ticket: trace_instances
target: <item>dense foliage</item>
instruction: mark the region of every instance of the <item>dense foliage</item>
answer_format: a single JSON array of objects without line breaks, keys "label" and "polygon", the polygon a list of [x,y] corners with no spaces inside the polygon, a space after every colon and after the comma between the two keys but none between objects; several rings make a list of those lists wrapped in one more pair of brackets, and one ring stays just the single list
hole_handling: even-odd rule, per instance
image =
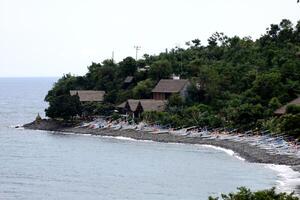
[{"label": "dense foliage", "polygon": [[[282,193],[276,193],[274,188],[268,190],[264,190],[255,192],[252,192],[251,190],[244,187],[240,187],[239,189],[238,187],[238,192],[234,193],[229,193],[228,195],[222,194],[222,199],[225,200],[299,200],[298,196],[297,198],[292,192],[292,194]],[[217,200],[220,198],[209,197],[209,200]]]},{"label": "dense foliage", "polygon": [[50,117],[56,117],[58,116],[66,120],[73,116],[76,116],[77,114],[81,114],[82,110],[81,104],[78,96],[72,96],[68,94],[65,95],[61,95],[56,98],[52,98],[54,99],[49,102],[49,108],[45,110],[46,115]]},{"label": "dense foliage", "polygon": [[[188,90],[189,96],[184,102],[175,97],[169,104],[166,113],[147,113],[143,115],[147,120],[176,126],[183,125],[195,125],[224,126],[245,128],[258,127],[268,127],[273,124],[267,120],[272,120],[274,110],[297,97],[300,92],[300,20],[295,27],[289,20],[284,19],[278,24],[272,24],[262,36],[256,40],[247,37],[241,38],[237,36],[228,37],[222,33],[215,33],[209,38],[206,46],[201,44],[200,40],[196,39],[186,43],[186,48],[175,48],[156,55],[144,55],[143,59],[135,60],[129,56],[117,64],[111,60],[106,60],[101,63],[93,63],[88,68],[88,73],[83,76],[72,76],[68,74],[61,78],[49,92],[45,99],[50,103],[49,111],[58,109],[57,98],[68,93],[70,89],[94,89],[106,91],[105,103],[107,109],[124,101],[129,98],[150,98],[153,86],[162,78],[167,78],[174,74],[190,79],[192,83]],[[290,123],[299,131],[299,115],[293,112],[280,120],[281,127],[277,127],[279,131],[286,131]],[[124,85],[124,79],[129,75],[134,77],[134,81],[128,85]],[[54,117],[63,117],[58,112],[47,116]],[[69,113],[73,115],[80,114],[79,109],[77,113]],[[106,114],[111,112],[102,111]]]}]

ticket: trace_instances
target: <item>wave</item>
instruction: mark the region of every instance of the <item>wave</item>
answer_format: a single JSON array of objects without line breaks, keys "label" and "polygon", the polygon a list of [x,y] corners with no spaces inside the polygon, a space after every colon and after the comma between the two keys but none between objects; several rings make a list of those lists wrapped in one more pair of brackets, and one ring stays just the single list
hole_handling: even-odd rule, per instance
[{"label": "wave", "polygon": [[234,157],[242,161],[245,161],[245,159],[241,157],[238,153],[236,153],[232,150],[216,146],[203,144],[200,144],[200,146],[210,148],[217,150],[222,151],[229,155]]},{"label": "wave", "polygon": [[[262,164],[266,167],[276,172],[276,173],[278,177],[276,188],[279,192],[288,192],[288,193],[293,191],[297,192],[297,195],[299,192],[297,186],[299,186],[300,184],[300,172],[293,170],[291,166],[285,165],[266,164]],[[240,160],[245,161],[245,159],[241,157],[236,153],[232,150],[216,146],[211,145],[207,145],[203,144],[205,145],[199,145],[201,146],[215,149],[216,150],[222,151],[231,156],[233,156]]]},{"label": "wave", "polygon": [[120,140],[131,141],[146,142],[153,142],[155,141],[148,140],[144,140],[134,139],[129,137],[119,136],[104,136],[98,135],[100,136],[96,136],[99,137],[108,138]]},{"label": "wave", "polygon": [[277,189],[280,191],[285,192],[291,192],[291,190],[297,190],[297,186],[299,186],[300,184],[300,173],[292,169],[292,167],[287,165],[280,165],[270,164],[266,164],[266,168],[267,167],[276,172],[277,172],[279,180],[277,181],[278,183]]},{"label": "wave", "polygon": [[24,130],[24,129],[23,125],[19,124],[15,125],[11,125],[7,127],[9,128],[12,128],[20,130]]}]

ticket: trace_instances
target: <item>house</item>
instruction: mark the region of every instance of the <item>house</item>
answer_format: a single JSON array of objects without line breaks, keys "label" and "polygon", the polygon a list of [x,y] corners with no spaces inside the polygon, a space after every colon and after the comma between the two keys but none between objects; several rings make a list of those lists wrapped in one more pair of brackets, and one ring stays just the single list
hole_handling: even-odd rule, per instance
[{"label": "house", "polygon": [[277,109],[274,113],[274,114],[278,115],[282,115],[286,113],[286,109],[288,105],[299,105],[300,107],[300,97],[297,98],[283,106]]},{"label": "house", "polygon": [[128,100],[117,106],[117,108],[121,109],[122,112],[128,114],[128,115],[132,115],[133,117],[138,116],[139,116],[141,112],[142,113],[143,110],[142,109],[141,105],[140,100],[132,99],[128,99]]},{"label": "house", "polygon": [[145,111],[164,111],[167,102],[163,100],[144,99],[129,99],[116,107],[123,110],[126,114],[129,114],[133,116],[133,117],[140,116],[141,113]]},{"label": "house", "polygon": [[166,100],[173,94],[178,94],[184,98],[187,96],[187,89],[190,84],[190,82],[186,79],[161,79],[152,91],[153,97],[153,99],[158,100]]},{"label": "house", "polygon": [[105,91],[91,90],[70,90],[70,94],[71,96],[78,95],[81,102],[102,102],[104,99]]}]

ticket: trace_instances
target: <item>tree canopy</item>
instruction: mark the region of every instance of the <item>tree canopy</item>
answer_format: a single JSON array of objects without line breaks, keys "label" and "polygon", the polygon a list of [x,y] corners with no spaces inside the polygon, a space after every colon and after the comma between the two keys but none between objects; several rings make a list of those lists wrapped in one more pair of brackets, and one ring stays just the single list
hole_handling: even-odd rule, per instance
[{"label": "tree canopy", "polygon": [[[205,45],[197,38],[187,42],[185,48],[174,48],[156,55],[145,54],[143,59],[138,60],[128,57],[118,63],[111,60],[105,60],[101,63],[93,63],[88,68],[88,73],[83,76],[76,76],[66,75],[59,80],[45,98],[50,104],[49,110],[54,105],[55,99],[62,95],[66,95],[70,89],[85,89],[106,90],[105,104],[111,105],[120,103],[128,98],[149,98],[152,87],[162,78],[169,78],[173,73],[183,78],[190,79],[193,83],[189,89],[189,95],[180,109],[171,109],[163,114],[181,118],[185,117],[185,109],[192,107],[196,109],[198,105],[206,105],[209,111],[210,119],[218,118],[218,124],[248,128],[256,126],[262,126],[264,121],[272,118],[274,110],[297,97],[300,93],[300,21],[294,26],[290,20],[284,19],[279,23],[270,25],[262,36],[255,40],[250,37],[229,37],[222,33],[217,32],[207,39],[209,44]],[[123,86],[124,80],[128,75],[135,77],[135,82],[124,88]]]}]

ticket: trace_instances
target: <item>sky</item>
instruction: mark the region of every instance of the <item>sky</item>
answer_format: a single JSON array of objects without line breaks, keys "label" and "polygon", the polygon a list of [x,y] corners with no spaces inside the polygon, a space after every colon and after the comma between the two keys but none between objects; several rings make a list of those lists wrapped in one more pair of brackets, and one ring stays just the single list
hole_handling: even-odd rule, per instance
[{"label": "sky", "polygon": [[158,54],[166,49],[170,49],[176,46],[184,47],[185,42],[198,38],[206,45],[207,38],[217,31],[222,32],[229,36],[238,36],[243,37],[250,36],[255,39],[264,34],[267,27],[273,23],[278,23],[283,19],[290,19],[295,25],[300,18],[300,2],[298,5],[296,0],[171,0],[25,0],[0,0],[0,77],[38,77],[61,76],[67,73],[78,75],[84,75],[87,71],[87,67],[93,62],[101,62],[105,59],[110,59],[114,51],[114,60],[119,61],[128,56],[135,57],[136,52],[134,46],[142,47],[138,52],[138,58],[142,58],[142,54]]}]

